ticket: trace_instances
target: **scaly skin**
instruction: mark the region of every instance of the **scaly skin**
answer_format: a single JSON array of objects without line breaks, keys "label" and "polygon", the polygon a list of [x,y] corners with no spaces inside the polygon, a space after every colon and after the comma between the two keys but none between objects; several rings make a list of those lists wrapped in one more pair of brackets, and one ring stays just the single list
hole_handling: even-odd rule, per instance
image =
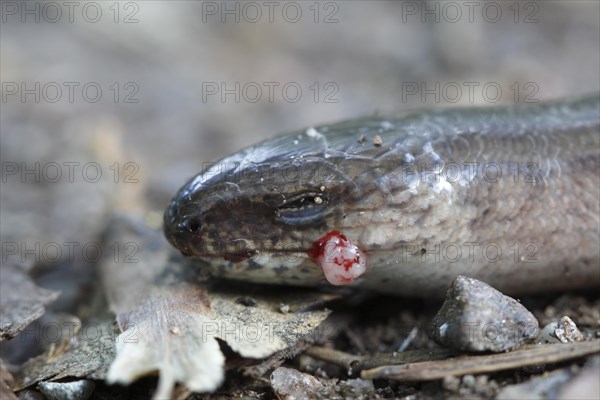
[{"label": "scaly skin", "polygon": [[[521,107],[448,109],[396,117],[369,117],[316,127],[270,139],[225,158],[184,185],[166,209],[164,227],[166,238],[186,256],[203,258],[217,276],[258,282],[300,285],[323,285],[323,273],[307,255],[313,243],[331,230],[338,230],[367,253],[369,270],[353,284],[377,291],[406,296],[442,296],[454,277],[461,274],[480,279],[511,295],[600,285],[600,95],[581,99]],[[381,138],[381,145],[373,144],[376,134]]]}]

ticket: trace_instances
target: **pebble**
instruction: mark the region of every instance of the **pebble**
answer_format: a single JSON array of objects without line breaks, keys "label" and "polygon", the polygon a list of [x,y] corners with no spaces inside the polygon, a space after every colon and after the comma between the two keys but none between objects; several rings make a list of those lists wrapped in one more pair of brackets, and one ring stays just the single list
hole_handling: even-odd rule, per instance
[{"label": "pebble", "polygon": [[575,323],[567,316],[563,316],[559,322],[555,332],[556,337],[563,343],[567,343],[580,342],[584,340],[584,336],[579,330]]},{"label": "pebble", "polygon": [[555,332],[558,326],[558,321],[553,321],[544,326],[540,331],[537,340],[540,343],[560,343],[560,340],[556,337]]},{"label": "pebble", "polygon": [[351,379],[339,381],[337,390],[341,395],[345,399],[349,399],[372,398],[375,388],[371,380],[365,380],[358,378],[354,379]]},{"label": "pebble", "polygon": [[474,376],[472,375],[465,375],[464,377],[463,375],[462,381],[463,385],[467,387],[472,387],[475,385],[476,381]]},{"label": "pebble", "polygon": [[315,398],[318,392],[324,389],[324,386],[317,379],[312,376],[293,369],[282,367],[280,367],[273,371],[270,377],[271,386],[277,395],[282,398],[292,398],[296,400],[309,399]]},{"label": "pebble", "polygon": [[454,392],[457,392],[460,387],[461,382],[459,378],[455,376],[445,376],[442,382],[442,385],[444,389]]},{"label": "pebble", "polygon": [[540,335],[538,337],[538,342],[543,343],[566,343],[579,342],[585,339],[583,334],[579,330],[575,323],[567,316],[563,316],[559,321],[554,321],[548,324],[540,331]]},{"label": "pebble", "polygon": [[501,352],[516,348],[524,342],[537,336],[539,329],[538,321],[524,306],[514,299],[505,295],[483,282],[463,276],[458,276],[447,293],[446,300],[432,322],[429,332],[431,338],[441,345],[456,350],[474,352]]},{"label": "pebble", "polygon": [[43,393],[48,400],[62,400],[66,399],[81,400],[86,400],[91,396],[95,388],[95,384],[91,381],[86,379],[76,381],[63,383],[55,382],[43,382],[38,385],[38,389]]}]

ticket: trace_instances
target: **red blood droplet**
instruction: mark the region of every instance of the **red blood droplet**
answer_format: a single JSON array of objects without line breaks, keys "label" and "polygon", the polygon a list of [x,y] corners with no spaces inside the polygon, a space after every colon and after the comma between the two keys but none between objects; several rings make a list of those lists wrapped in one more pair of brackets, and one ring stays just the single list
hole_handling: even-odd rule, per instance
[{"label": "red blood droplet", "polygon": [[340,232],[335,230],[329,232],[314,242],[312,247],[308,253],[311,258],[323,271],[327,280],[334,285],[344,285],[352,282],[366,271],[366,257],[364,253],[356,244],[349,240]]}]

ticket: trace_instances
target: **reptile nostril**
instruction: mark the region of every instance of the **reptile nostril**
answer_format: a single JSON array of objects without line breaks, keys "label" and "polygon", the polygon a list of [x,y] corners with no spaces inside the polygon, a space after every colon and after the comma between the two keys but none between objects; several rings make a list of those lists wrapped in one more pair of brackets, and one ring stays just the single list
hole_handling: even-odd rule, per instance
[{"label": "reptile nostril", "polygon": [[197,233],[201,228],[201,224],[200,223],[197,219],[193,218],[193,219],[188,220],[186,224],[188,230],[193,233]]},{"label": "reptile nostril", "polygon": [[193,255],[192,251],[187,247],[183,247],[179,248],[180,253],[185,257],[189,257]]}]

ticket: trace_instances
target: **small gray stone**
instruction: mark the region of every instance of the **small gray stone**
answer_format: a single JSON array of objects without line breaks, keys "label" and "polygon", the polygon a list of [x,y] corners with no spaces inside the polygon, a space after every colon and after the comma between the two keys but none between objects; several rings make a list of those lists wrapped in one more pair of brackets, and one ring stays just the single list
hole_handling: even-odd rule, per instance
[{"label": "small gray stone", "polygon": [[454,281],[452,287],[448,290],[445,302],[434,318],[429,332],[432,339],[443,346],[462,351],[482,352],[486,351],[500,352],[516,348],[522,343],[536,336],[539,331],[538,321],[525,307],[515,300],[505,295],[483,282],[463,276],[458,276]]},{"label": "small gray stone", "polygon": [[470,375],[467,375],[463,376],[462,381],[463,385],[469,388],[471,388],[475,386],[476,380],[474,376],[469,374]]},{"label": "small gray stone", "polygon": [[95,385],[91,380],[83,380],[63,383],[53,382],[43,382],[38,385],[39,390],[50,400],[64,400],[68,399],[79,400],[85,400],[89,398],[95,389]]},{"label": "small gray stone", "polygon": [[282,398],[292,398],[298,400],[315,398],[318,392],[324,389],[324,385],[320,383],[317,379],[312,376],[293,369],[282,367],[280,367],[273,371],[270,377],[271,385],[276,394]]},{"label": "small gray stone", "polygon": [[442,387],[445,389],[449,391],[456,392],[459,390],[461,381],[458,377],[450,375],[449,375],[445,377],[444,378],[442,382]]},{"label": "small gray stone", "polygon": [[541,329],[537,339],[537,343],[561,343],[559,339],[556,336],[555,332],[558,327],[558,321],[553,321],[548,324]]},{"label": "small gray stone", "polygon": [[374,394],[375,390],[372,380],[365,380],[358,378],[354,379],[343,380],[338,382],[338,388],[343,398],[347,399],[350,398],[370,398]]}]

